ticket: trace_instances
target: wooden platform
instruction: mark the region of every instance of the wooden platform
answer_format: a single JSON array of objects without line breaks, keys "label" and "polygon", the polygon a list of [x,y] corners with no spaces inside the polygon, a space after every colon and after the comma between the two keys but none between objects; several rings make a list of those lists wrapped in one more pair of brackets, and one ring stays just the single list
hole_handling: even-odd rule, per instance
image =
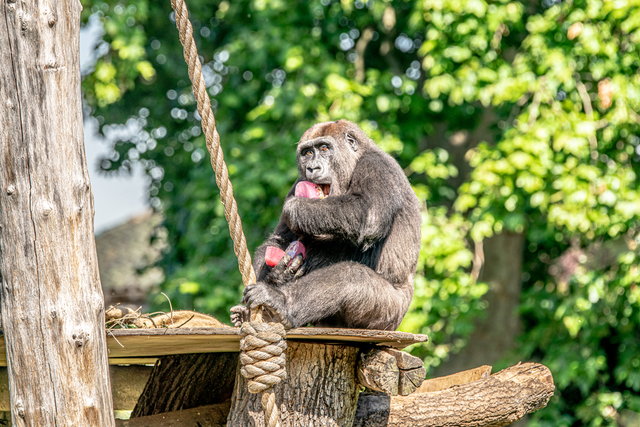
[{"label": "wooden platform", "polygon": [[[125,329],[108,330],[107,339],[110,365],[129,364],[140,365],[153,364],[158,357],[168,355],[197,353],[234,352],[239,351],[239,328],[223,328]],[[411,344],[428,341],[428,336],[403,332],[355,329],[315,328],[298,328],[287,331],[287,339],[308,342],[352,344],[360,346],[364,344],[381,345],[401,349]],[[6,366],[6,358],[4,337],[0,337],[0,366]]]}]

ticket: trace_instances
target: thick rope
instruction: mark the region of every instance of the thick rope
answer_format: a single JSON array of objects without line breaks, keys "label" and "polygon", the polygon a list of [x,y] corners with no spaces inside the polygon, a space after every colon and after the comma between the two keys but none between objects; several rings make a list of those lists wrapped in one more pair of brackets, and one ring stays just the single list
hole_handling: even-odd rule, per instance
[{"label": "thick rope", "polygon": [[285,331],[283,325],[278,323],[246,322],[241,325],[240,334],[241,338],[240,347],[240,361],[242,365],[241,373],[248,381],[248,390],[252,393],[262,392],[279,383],[286,378],[286,351]]},{"label": "thick rope", "polygon": [[[188,67],[188,71],[197,103],[197,107],[215,175],[225,213],[243,281],[245,286],[256,283],[256,278],[247,246],[226,166],[221,148],[213,114],[194,39],[192,26],[188,18],[188,11],[184,0],[171,0],[176,22]],[[262,392],[261,401],[265,417],[265,426],[270,427],[280,427],[279,414],[272,387],[286,378],[286,351],[285,331],[283,325],[275,323],[262,323],[261,308],[251,312],[251,322],[244,322],[241,329],[241,348],[240,359],[242,363],[241,373],[248,379],[248,388],[251,393]]]},{"label": "thick rope", "polygon": [[233,188],[229,179],[227,167],[224,161],[223,153],[220,147],[219,136],[215,126],[215,121],[206,87],[196,46],[193,36],[193,29],[189,19],[186,5],[183,0],[170,0],[175,13],[176,24],[184,51],[184,58],[188,65],[188,73],[193,86],[193,90],[197,103],[197,107],[206,141],[207,147],[211,156],[211,161],[216,177],[216,183],[220,191],[220,197],[225,209],[224,213],[228,223],[230,232],[234,245],[234,251],[238,259],[240,272],[245,286],[256,283],[256,277],[252,266],[250,254],[248,250],[240,218],[237,211],[237,205],[233,195]]}]

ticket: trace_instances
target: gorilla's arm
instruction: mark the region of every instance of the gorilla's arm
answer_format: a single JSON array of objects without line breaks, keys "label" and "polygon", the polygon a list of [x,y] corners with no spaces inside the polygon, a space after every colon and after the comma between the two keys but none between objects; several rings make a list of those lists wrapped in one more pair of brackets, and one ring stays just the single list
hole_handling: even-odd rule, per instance
[{"label": "gorilla's arm", "polygon": [[[254,269],[258,281],[264,280],[271,270],[271,268],[265,264],[265,255],[267,246],[273,246],[285,250],[291,242],[297,240],[297,236],[288,226],[285,220],[281,217],[278,224],[270,237],[260,246],[254,251],[253,264]],[[295,193],[295,187],[299,180],[297,180],[287,195],[288,198],[293,196]]]},{"label": "gorilla's arm", "polygon": [[[358,162],[353,174],[347,193],[343,195],[333,196],[323,199],[310,199],[298,197],[289,197],[284,204],[282,217],[292,231],[300,235],[331,235],[349,240],[367,249],[374,242],[388,235],[395,214],[400,207],[400,181],[406,179],[400,167],[385,155],[374,151],[365,154]],[[389,172],[380,174],[380,170]]]},{"label": "gorilla's arm", "polygon": [[250,308],[265,305],[277,313],[285,327],[290,328],[305,326],[310,323],[320,326],[325,324],[337,327],[395,330],[402,320],[410,303],[413,294],[412,275],[406,279],[408,285],[395,287],[370,268],[355,262],[343,262],[310,272],[285,287],[277,288],[260,283],[246,287],[243,300]]}]

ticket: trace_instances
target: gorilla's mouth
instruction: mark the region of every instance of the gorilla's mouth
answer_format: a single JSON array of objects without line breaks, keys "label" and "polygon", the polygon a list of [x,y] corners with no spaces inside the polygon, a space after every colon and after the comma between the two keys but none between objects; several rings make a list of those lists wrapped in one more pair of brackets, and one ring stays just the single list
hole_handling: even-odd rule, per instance
[{"label": "gorilla's mouth", "polygon": [[331,185],[329,184],[320,184],[321,187],[324,195],[324,197],[328,197],[330,194],[330,189]]}]

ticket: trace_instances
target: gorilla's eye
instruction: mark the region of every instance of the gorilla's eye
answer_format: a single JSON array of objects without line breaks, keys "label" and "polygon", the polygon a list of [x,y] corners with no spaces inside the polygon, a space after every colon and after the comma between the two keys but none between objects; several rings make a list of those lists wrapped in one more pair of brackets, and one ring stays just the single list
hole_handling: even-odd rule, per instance
[{"label": "gorilla's eye", "polygon": [[307,156],[312,154],[312,150],[310,149],[306,149],[308,150],[304,150],[303,155],[303,156]]},{"label": "gorilla's eye", "polygon": [[320,148],[321,151],[325,152],[329,150],[329,147],[326,145],[322,145]]}]

